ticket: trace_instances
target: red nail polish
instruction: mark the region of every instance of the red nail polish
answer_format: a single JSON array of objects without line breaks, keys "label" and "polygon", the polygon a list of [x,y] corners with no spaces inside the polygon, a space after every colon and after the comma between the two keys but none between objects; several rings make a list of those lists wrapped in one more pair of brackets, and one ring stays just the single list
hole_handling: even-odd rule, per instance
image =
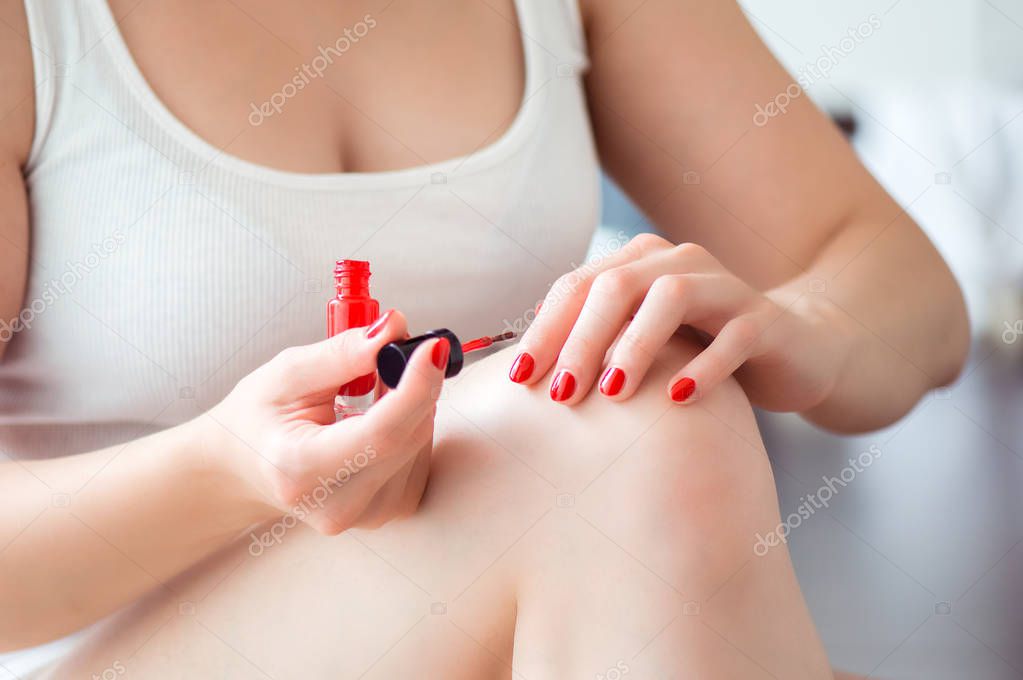
[{"label": "red nail polish", "polygon": [[541,301],[537,303],[537,304],[534,311],[534,316],[538,315],[539,314],[542,307],[542,301]]},{"label": "red nail polish", "polygon": [[[385,319],[379,319],[379,304],[370,294],[369,280],[371,275],[369,262],[352,260],[338,260],[334,272],[336,295],[327,304],[327,336],[331,337],[349,329],[376,325]],[[335,400],[335,414],[337,419],[362,413],[375,401],[379,393],[375,372],[356,378],[341,386]]]},{"label": "red nail polish", "polygon": [[671,388],[670,392],[672,400],[678,403],[684,402],[691,397],[695,390],[696,384],[694,380],[688,377],[684,377],[677,381]]},{"label": "red nail polish", "polygon": [[567,370],[562,370],[558,372],[553,381],[550,390],[550,396],[555,401],[560,402],[570,399],[574,392],[576,382],[572,373]]},{"label": "red nail polish", "polygon": [[388,322],[391,315],[394,310],[392,309],[386,311],[384,314],[366,329],[366,335],[367,339],[373,338],[381,332]]},{"label": "red nail polish", "polygon": [[509,374],[510,379],[516,383],[522,383],[530,377],[533,371],[535,364],[533,357],[527,353],[520,353],[513,362]]},{"label": "red nail polish", "polygon": [[605,372],[599,383],[599,388],[600,392],[607,396],[615,396],[620,392],[624,385],[626,376],[623,370],[617,367],[609,367]]},{"label": "red nail polish", "polygon": [[450,353],[450,342],[445,338],[441,338],[434,346],[432,350],[432,361],[435,367],[439,370],[446,370]]}]

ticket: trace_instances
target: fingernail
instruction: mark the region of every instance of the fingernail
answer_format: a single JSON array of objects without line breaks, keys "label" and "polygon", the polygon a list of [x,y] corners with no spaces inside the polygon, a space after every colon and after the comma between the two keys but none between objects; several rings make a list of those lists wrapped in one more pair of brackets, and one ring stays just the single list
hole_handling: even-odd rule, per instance
[{"label": "fingernail", "polygon": [[626,376],[623,370],[617,367],[609,367],[603,375],[599,383],[599,388],[600,392],[607,396],[615,396],[620,392],[624,385]]},{"label": "fingernail", "polygon": [[379,334],[382,329],[386,326],[388,321],[394,309],[388,310],[372,324],[366,328],[366,338],[369,339],[374,337]]},{"label": "fingernail", "polygon": [[541,301],[537,303],[537,304],[534,311],[534,316],[539,314],[540,311],[542,307],[542,301]]},{"label": "fingernail", "polygon": [[573,395],[575,388],[575,379],[571,372],[567,370],[561,370],[556,375],[552,383],[550,390],[550,395],[553,400],[557,402],[561,402],[567,400]]},{"label": "fingernail", "polygon": [[450,342],[445,338],[441,338],[434,346],[432,350],[432,361],[436,368],[440,370],[446,370],[450,351]]},{"label": "fingernail", "polygon": [[682,403],[691,397],[695,390],[696,384],[694,380],[688,377],[684,377],[671,386],[670,392],[672,400],[678,403]]},{"label": "fingernail", "polygon": [[516,383],[522,383],[530,377],[533,371],[535,364],[533,357],[527,353],[520,353],[516,358],[513,363],[510,370],[509,375],[510,380]]}]

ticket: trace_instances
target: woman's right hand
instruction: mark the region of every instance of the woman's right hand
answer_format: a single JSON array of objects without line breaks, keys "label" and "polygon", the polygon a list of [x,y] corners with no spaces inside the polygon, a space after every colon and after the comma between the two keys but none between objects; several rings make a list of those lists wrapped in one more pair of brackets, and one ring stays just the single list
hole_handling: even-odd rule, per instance
[{"label": "woman's right hand", "polygon": [[450,346],[442,339],[424,343],[415,351],[398,387],[388,392],[363,415],[335,422],[334,399],[340,386],[355,378],[374,372],[377,352],[384,344],[407,336],[405,318],[392,310],[368,331],[364,328],[352,329],[316,344],[289,348],[241,380],[231,393],[201,419],[208,460],[227,467],[230,479],[236,479],[244,498],[259,507],[267,520],[289,512],[321,533],[333,535],[352,527],[374,527],[415,510],[424,491],[429,470],[436,400],[440,392]]}]

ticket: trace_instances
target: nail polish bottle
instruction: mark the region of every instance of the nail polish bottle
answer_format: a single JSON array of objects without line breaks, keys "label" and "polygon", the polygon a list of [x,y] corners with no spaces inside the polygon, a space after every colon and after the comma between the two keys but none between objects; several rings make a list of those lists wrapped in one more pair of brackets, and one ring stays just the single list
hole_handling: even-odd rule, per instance
[{"label": "nail polish bottle", "polygon": [[[372,298],[369,291],[370,267],[369,262],[354,260],[338,260],[334,270],[336,295],[327,304],[327,336],[331,337],[348,329],[368,326],[378,319],[380,307],[378,301]],[[363,413],[373,404],[378,395],[378,385],[375,372],[352,380],[341,387],[335,399],[335,415],[338,420]]]}]

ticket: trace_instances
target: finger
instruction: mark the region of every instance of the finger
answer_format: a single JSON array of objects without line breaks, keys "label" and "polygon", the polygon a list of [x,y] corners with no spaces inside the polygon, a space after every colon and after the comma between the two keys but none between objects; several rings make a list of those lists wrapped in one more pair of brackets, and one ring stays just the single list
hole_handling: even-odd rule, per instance
[{"label": "finger", "polygon": [[355,520],[353,526],[365,529],[377,529],[401,513],[401,497],[404,487],[404,477],[410,469],[410,462],[390,478],[378,489]]},{"label": "finger", "polygon": [[379,527],[391,519],[412,514],[417,507],[423,492],[429,467],[433,425],[432,421],[424,421],[411,436],[408,444],[417,452],[399,469],[392,474],[379,488],[358,519],[357,526],[368,527]]},{"label": "finger", "polygon": [[746,300],[741,288],[730,284],[730,278],[712,274],[691,273],[658,277],[651,286],[645,299],[615,345],[599,383],[600,392],[605,396],[617,400],[624,400],[631,396],[638,388],[661,348],[684,324],[699,326],[701,330],[715,335],[721,328],[699,322],[711,317],[726,318],[733,316]]},{"label": "finger", "polygon": [[637,260],[650,253],[672,248],[672,243],[651,234],[640,234],[618,251],[598,261],[589,263],[559,278],[548,292],[535,319],[520,341],[520,350],[511,367],[509,377],[515,383],[532,384],[540,380],[554,364],[582,309],[595,279],[602,273]]},{"label": "finger", "polygon": [[[409,438],[408,443],[409,448],[413,453],[401,469],[393,475],[392,479],[396,487],[396,494],[388,495],[386,502],[392,507],[392,511],[404,514],[409,513],[417,507],[419,498],[422,494],[428,474],[432,451],[434,431],[434,423],[432,419],[425,419],[413,432]],[[409,499],[410,492],[419,489],[415,499]]]},{"label": "finger", "polygon": [[[386,482],[386,478],[374,474],[375,470],[371,469],[357,475],[341,487],[336,488],[324,505],[318,511],[318,529],[332,535],[357,526],[371,504],[380,485]],[[326,526],[326,530],[320,529],[319,525]]]},{"label": "finger", "polygon": [[372,445],[356,443],[353,439],[347,442],[344,449],[334,451],[332,457],[320,461],[314,472],[308,472],[301,484],[302,493],[293,500],[292,511],[299,509],[311,516],[307,521],[319,531],[333,535],[354,526],[374,497],[378,489],[391,477],[398,466],[390,465],[385,461],[381,464],[381,455]]},{"label": "finger", "polygon": [[754,353],[757,342],[763,334],[764,326],[755,315],[738,316],[727,322],[709,345],[670,379],[668,386],[668,395],[675,403],[690,404],[710,393],[714,388],[739,368]]},{"label": "finger", "polygon": [[[320,504],[324,514],[340,530],[361,524],[382,489],[396,483],[396,478],[405,476],[405,471],[413,468],[416,454],[423,446],[423,430],[432,433],[433,421],[425,417],[412,426],[410,435],[402,442],[393,437],[380,437],[369,431],[361,431],[353,425],[353,421],[365,421],[365,417],[338,422],[334,427],[347,431],[342,441],[337,442],[333,450],[325,450],[324,439],[316,442],[317,454],[320,458],[316,466],[320,472],[306,483],[314,485],[312,492],[304,495],[315,499],[325,488],[329,490],[327,502]],[[339,450],[357,452],[343,459],[338,454]]]},{"label": "finger", "polygon": [[313,394],[337,389],[342,385],[361,376],[375,373],[377,352],[387,343],[406,336],[407,328],[405,317],[396,310],[389,310],[373,324],[364,328],[353,328],[317,343],[285,349],[265,366],[269,379],[279,386],[278,396],[281,401],[288,402]]},{"label": "finger", "polygon": [[558,355],[549,394],[553,400],[570,405],[579,402],[591,388],[601,368],[605,355],[651,287],[663,272],[672,268],[672,261],[666,253],[653,255],[604,272],[596,277],[583,307]]},{"label": "finger", "polygon": [[425,491],[431,468],[433,444],[433,430],[431,429],[430,436],[426,443],[417,455],[412,471],[406,481],[405,507],[403,511],[410,514],[418,508]]},{"label": "finger", "polygon": [[363,415],[357,418],[348,419],[320,428],[316,435],[318,447],[329,457],[331,451],[348,448],[353,436],[378,450],[382,459],[409,453],[408,440],[423,421],[434,417],[434,407],[439,396],[451,346],[444,337],[422,343],[412,354],[397,387],[386,394]]},{"label": "finger", "polygon": [[[443,337],[420,344],[413,353],[408,362],[397,388],[385,395],[373,409],[377,414],[370,422],[380,418],[382,422],[409,423],[414,422],[409,417],[434,419],[436,403],[440,395],[451,349],[449,341]],[[402,430],[403,437],[411,436],[412,429],[409,425]]]}]

